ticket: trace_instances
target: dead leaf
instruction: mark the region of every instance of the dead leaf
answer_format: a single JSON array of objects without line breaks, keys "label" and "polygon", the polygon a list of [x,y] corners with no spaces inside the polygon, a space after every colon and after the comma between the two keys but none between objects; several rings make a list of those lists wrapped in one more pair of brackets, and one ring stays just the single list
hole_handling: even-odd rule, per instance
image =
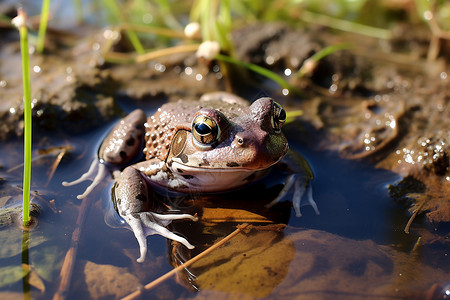
[{"label": "dead leaf", "polygon": [[45,292],[45,285],[43,281],[36,271],[32,268],[31,267],[30,273],[28,278],[28,282],[29,284],[43,293]]},{"label": "dead leaf", "polygon": [[284,280],[289,268],[290,262],[293,259],[295,251],[293,244],[289,239],[283,239],[283,233],[276,231],[263,231],[254,229],[247,234],[241,233],[230,240],[228,244],[193,264],[189,271],[197,275],[197,279],[194,283],[199,286],[201,290],[215,290],[227,292],[240,293],[256,297],[263,297],[269,295],[275,286]]},{"label": "dead leaf", "polygon": [[282,284],[276,287],[269,298],[278,299],[325,299],[372,298],[424,298],[427,291],[435,282],[443,284],[450,278],[450,274],[445,270],[431,267],[422,263],[417,255],[397,251],[388,246],[380,246],[369,240],[361,241],[342,237],[318,230],[307,230],[290,233],[288,237],[295,245],[295,256],[289,268],[289,272]]},{"label": "dead leaf", "polygon": [[206,207],[202,209],[203,213],[201,218],[201,222],[207,226],[216,223],[226,222],[245,223],[271,223],[272,221],[268,219],[264,216],[245,210],[241,209],[219,208],[210,208]]},{"label": "dead leaf", "polygon": [[4,291],[5,292],[0,292],[0,299],[5,300],[12,300],[23,299],[24,297],[23,293],[18,292]]},{"label": "dead leaf", "polygon": [[0,207],[2,207],[7,203],[10,198],[11,200],[11,196],[2,196],[4,197],[0,197]]},{"label": "dead leaf", "polygon": [[29,270],[25,269],[23,269],[21,265],[18,265],[14,266],[9,266],[1,267],[0,270],[0,287],[6,286],[10,284],[14,283],[21,279],[28,274]]},{"label": "dead leaf", "polygon": [[[12,257],[21,253],[22,253],[22,230],[14,226],[15,227],[11,226],[0,230],[0,240],[2,241],[2,245],[0,248],[0,258],[7,258]],[[29,247],[30,249],[39,245],[46,241],[48,237],[43,236],[43,233],[38,231],[31,231],[31,236],[29,240]]]},{"label": "dead leaf", "polygon": [[82,298],[99,299],[110,298],[117,299],[122,297],[137,289],[140,285],[139,281],[136,276],[130,274],[126,268],[117,267],[112,265],[103,265],[88,261],[82,261],[77,263],[73,278],[81,279],[73,284],[72,293],[77,296],[73,298]]}]

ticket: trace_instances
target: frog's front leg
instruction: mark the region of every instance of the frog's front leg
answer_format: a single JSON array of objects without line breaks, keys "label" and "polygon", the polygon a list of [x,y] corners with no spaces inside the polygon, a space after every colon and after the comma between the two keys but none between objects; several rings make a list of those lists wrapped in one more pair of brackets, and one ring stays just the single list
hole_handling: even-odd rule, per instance
[{"label": "frog's front leg", "polygon": [[299,153],[289,150],[288,152],[277,165],[281,170],[290,173],[286,180],[285,185],[278,196],[272,201],[265,206],[270,207],[283,200],[290,191],[293,191],[293,206],[297,217],[301,217],[301,213],[300,206],[311,205],[318,216],[320,214],[317,205],[314,200],[312,194],[312,189],[310,182],[314,177],[313,173],[308,163]]},{"label": "frog's front leg", "polygon": [[136,109],[124,118],[120,120],[103,141],[98,151],[98,158],[93,160],[88,171],[79,178],[71,182],[62,182],[62,186],[71,186],[76,185],[91,178],[92,182],[83,193],[77,196],[78,200],[84,198],[105,178],[108,173],[108,169],[107,165],[113,167],[119,167],[131,162],[137,158],[141,152],[141,146],[145,130],[144,125],[146,121],[146,115],[142,110]]},{"label": "frog's front leg", "polygon": [[198,217],[187,214],[160,214],[148,211],[151,207],[151,200],[149,194],[149,186],[145,175],[135,168],[144,164],[147,170],[154,170],[156,174],[159,170],[158,167],[161,162],[157,159],[153,159],[136,165],[125,168],[117,180],[113,188],[113,193],[119,214],[130,226],[139,244],[140,250],[140,256],[136,261],[144,262],[147,250],[146,236],[158,234],[181,243],[190,249],[195,248],[186,239],[173,233],[165,228],[172,220],[183,219],[190,219],[197,222]]}]

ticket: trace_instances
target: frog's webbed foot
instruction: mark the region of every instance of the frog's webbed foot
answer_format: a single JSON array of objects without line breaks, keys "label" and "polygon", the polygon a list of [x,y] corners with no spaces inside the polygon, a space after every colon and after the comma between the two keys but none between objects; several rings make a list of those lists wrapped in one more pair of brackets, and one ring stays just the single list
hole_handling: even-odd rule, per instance
[{"label": "frog's webbed foot", "polygon": [[161,214],[149,211],[152,207],[152,200],[149,194],[150,187],[148,185],[144,174],[133,167],[126,167],[117,179],[113,189],[114,200],[119,214],[128,224],[131,228],[139,244],[140,252],[140,256],[137,261],[142,263],[146,257],[147,248],[146,237],[150,235],[157,234],[172,240],[178,241],[190,249],[195,248],[186,239],[172,232],[165,227],[174,220],[185,219],[189,219],[195,221],[199,220],[196,215],[184,214]]},{"label": "frog's webbed foot", "polygon": [[163,226],[168,225],[172,220],[183,219],[190,219],[194,221],[198,220],[197,216],[193,216],[188,214],[168,214],[166,215],[149,212],[140,212],[126,215],[121,215],[130,226],[138,242],[140,250],[140,256],[137,260],[137,262],[144,262],[147,251],[147,246],[146,237],[154,234],[158,234],[166,238],[178,241],[189,249],[193,249],[195,247],[184,238],[175,234]]},{"label": "frog's webbed foot", "polygon": [[297,217],[302,217],[301,210],[300,211],[301,206],[309,205],[312,206],[318,216],[320,213],[318,209],[317,205],[312,196],[312,188],[307,179],[303,176],[299,174],[292,174],[287,177],[285,185],[277,197],[272,201],[265,206],[270,208],[270,207],[283,200],[290,191],[293,190],[293,206]]},{"label": "frog's webbed foot", "polygon": [[[77,196],[78,199],[82,199],[89,195],[96,186],[99,185],[106,176],[108,174],[108,170],[106,166],[95,159],[91,164],[87,172],[85,173],[79,178],[71,182],[64,181],[62,184],[64,186],[71,186],[76,185],[84,181],[92,179],[92,182],[86,189],[83,193]],[[94,179],[91,178],[95,175]]]}]

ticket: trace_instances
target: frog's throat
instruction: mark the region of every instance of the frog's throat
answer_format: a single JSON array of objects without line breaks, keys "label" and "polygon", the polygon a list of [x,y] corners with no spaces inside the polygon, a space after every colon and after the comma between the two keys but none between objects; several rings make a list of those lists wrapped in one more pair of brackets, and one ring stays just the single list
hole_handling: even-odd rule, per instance
[{"label": "frog's throat", "polygon": [[[232,167],[228,168],[207,168],[195,167],[183,165],[177,162],[174,162],[171,167],[172,173],[172,178],[163,184],[173,190],[181,192],[202,192],[202,193],[227,191],[235,189],[257,180],[267,174],[270,167],[270,165],[258,170],[254,169]],[[151,179],[153,179],[158,182],[157,177]]]},{"label": "frog's throat", "polygon": [[243,173],[251,172],[255,172],[264,170],[268,169],[279,162],[279,160],[267,165],[259,167],[249,167],[235,166],[231,163],[225,167],[219,168],[212,166],[202,166],[196,167],[190,166],[180,163],[176,161],[172,161],[171,168],[173,170],[181,170],[188,173],[200,173],[206,171],[212,173],[218,172],[216,173],[222,173],[245,172]]}]

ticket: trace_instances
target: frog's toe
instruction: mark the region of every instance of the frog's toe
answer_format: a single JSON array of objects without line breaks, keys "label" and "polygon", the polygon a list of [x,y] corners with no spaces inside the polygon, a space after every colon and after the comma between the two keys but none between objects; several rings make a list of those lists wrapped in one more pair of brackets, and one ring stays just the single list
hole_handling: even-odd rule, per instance
[{"label": "frog's toe", "polygon": [[307,205],[311,205],[315,211],[318,216],[320,214],[317,205],[314,200],[312,196],[312,188],[309,183],[309,180],[307,180],[302,176],[298,174],[292,174],[287,177],[284,188],[283,188],[278,196],[272,201],[265,206],[269,208],[277,203],[283,200],[292,189],[294,193],[293,198],[293,205],[297,218],[302,216],[301,212],[300,207]]},{"label": "frog's toe", "polygon": [[156,224],[155,225],[154,227],[150,229],[153,233],[150,234],[152,234],[156,233],[169,239],[179,242],[185,246],[189,249],[192,249],[196,247],[191,244],[184,238],[172,232],[166,228],[160,225]]},{"label": "frog's toe", "polygon": [[154,217],[161,221],[168,221],[184,219],[189,219],[196,222],[197,220],[198,222],[198,218],[197,214],[193,215],[187,214],[163,214],[151,213]]},{"label": "frog's toe", "polygon": [[64,186],[73,186],[90,179],[95,175],[94,179],[93,179],[91,184],[87,187],[83,193],[77,196],[78,199],[82,199],[89,195],[96,186],[100,184],[107,174],[107,169],[105,165],[98,162],[98,160],[94,160],[91,164],[87,172],[85,173],[79,178],[71,182],[64,181],[62,184]]},{"label": "frog's toe", "polygon": [[318,209],[317,205],[312,196],[312,188],[309,184],[307,187],[296,187],[294,194],[293,206],[297,217],[301,217],[302,216],[301,212],[300,207],[308,205],[312,206],[316,214],[319,215],[320,213]]},{"label": "frog's toe", "polygon": [[172,220],[189,219],[196,221],[199,219],[196,215],[193,216],[189,214],[159,214],[151,212],[141,212],[141,219],[145,226],[146,234],[148,236],[154,234],[158,234],[165,237],[179,242],[186,246],[188,249],[192,249],[195,247],[189,243],[186,239],[180,236],[173,233],[163,226],[167,226]]},{"label": "frog's toe", "polygon": [[289,176],[288,176],[286,180],[285,185],[276,198],[269,203],[265,205],[265,207],[270,208],[274,205],[281,201],[281,200],[285,198],[286,195],[290,190],[295,183],[296,179],[296,175],[294,174]]},{"label": "frog's toe", "polygon": [[189,249],[194,249],[193,245],[189,243],[186,239],[172,232],[163,226],[168,225],[172,220],[179,219],[187,219],[196,220],[196,216],[185,214],[175,214],[163,215],[150,212],[141,212],[139,213],[134,213],[123,216],[125,220],[130,226],[138,242],[140,249],[140,257],[136,260],[139,262],[144,262],[147,251],[147,246],[146,237],[154,234],[158,234],[166,238],[178,241]]},{"label": "frog's toe", "polygon": [[147,251],[147,245],[146,241],[147,233],[144,229],[143,224],[140,219],[139,216],[135,215],[125,215],[127,216],[123,216],[123,217],[127,223],[128,223],[132,230],[138,242],[140,250],[140,256],[137,260],[139,263],[144,261]]}]

